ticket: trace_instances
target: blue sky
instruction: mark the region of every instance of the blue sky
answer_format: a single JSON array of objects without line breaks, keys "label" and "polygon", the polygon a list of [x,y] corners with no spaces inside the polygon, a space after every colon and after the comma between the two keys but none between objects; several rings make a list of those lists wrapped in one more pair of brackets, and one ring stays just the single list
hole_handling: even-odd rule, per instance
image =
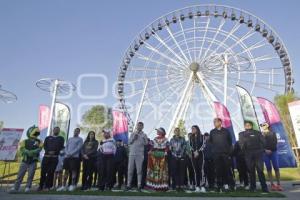
[{"label": "blue sky", "polygon": [[[75,95],[66,102],[71,105],[75,113],[79,104],[86,103],[101,103],[109,105],[113,105],[116,101],[111,93],[112,83],[116,80],[119,66],[124,52],[137,33],[152,21],[162,15],[175,9],[195,4],[212,3],[228,5],[244,9],[262,18],[278,32],[288,48],[294,69],[294,75],[296,83],[294,87],[299,94],[300,84],[298,80],[300,73],[299,65],[300,59],[298,55],[300,50],[299,30],[298,21],[300,17],[299,9],[300,2],[296,0],[282,1],[277,0],[221,1],[181,1],[177,0],[125,1],[111,0],[107,1],[85,0],[51,0],[46,1],[40,0],[0,0],[0,83],[3,88],[14,92],[18,97],[18,102],[11,104],[0,104],[0,120],[4,121],[6,127],[25,128],[33,124],[37,124],[38,108],[39,104],[50,104],[51,98],[48,94],[39,90],[35,85],[35,81],[44,77],[55,77],[77,83],[78,78],[81,74],[92,73],[103,74],[108,77],[108,96],[103,98],[84,100]],[[98,79],[90,79],[81,84],[81,93],[95,95],[103,93],[103,82]],[[72,123],[73,128],[76,124],[76,119]]]}]

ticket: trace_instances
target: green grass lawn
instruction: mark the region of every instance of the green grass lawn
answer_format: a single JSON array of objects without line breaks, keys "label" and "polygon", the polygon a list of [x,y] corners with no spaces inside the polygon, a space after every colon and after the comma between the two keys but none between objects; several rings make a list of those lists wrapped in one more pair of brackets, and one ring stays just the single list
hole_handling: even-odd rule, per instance
[{"label": "green grass lawn", "polygon": [[35,194],[42,195],[40,194],[51,195],[89,195],[110,196],[143,196],[164,197],[258,197],[265,198],[270,197],[281,198],[286,196],[282,194],[275,192],[267,193],[255,192],[251,192],[243,190],[239,190],[232,192],[228,192],[218,193],[214,192],[200,193],[196,193],[174,192],[122,192],[124,191],[119,192],[105,191],[104,192],[98,191],[81,191],[77,190],[79,191],[69,192],[57,192],[53,191],[47,192],[40,192],[22,193],[19,194]]},{"label": "green grass lawn", "polygon": [[[6,175],[9,172],[10,175],[6,176],[3,178],[4,166],[4,162],[2,161],[0,161],[0,182],[3,181],[8,182],[12,182],[16,179],[16,175],[18,171],[19,165],[20,164],[16,162],[12,162],[11,161],[10,166],[8,170],[8,163],[6,169]],[[281,180],[284,181],[300,181],[300,167],[296,168],[283,168],[280,170],[281,174]],[[35,182],[37,182],[40,176],[40,162],[38,165],[38,168],[35,174]],[[27,176],[23,179],[26,180]],[[238,177],[238,175],[235,176]]]},{"label": "green grass lawn", "polygon": [[280,170],[281,176],[281,180],[288,181],[299,181],[300,179],[300,167],[296,168],[283,168]]}]

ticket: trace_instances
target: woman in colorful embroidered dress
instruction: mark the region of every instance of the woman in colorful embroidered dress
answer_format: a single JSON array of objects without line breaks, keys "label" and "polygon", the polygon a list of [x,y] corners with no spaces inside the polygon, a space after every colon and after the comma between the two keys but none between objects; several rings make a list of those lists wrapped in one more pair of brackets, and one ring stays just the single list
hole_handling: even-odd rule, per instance
[{"label": "woman in colorful embroidered dress", "polygon": [[164,128],[158,128],[160,129],[155,129],[157,130],[157,134],[158,136],[154,138],[151,151],[150,150],[148,158],[147,175],[147,188],[160,191],[163,190],[168,190],[168,179],[169,177],[168,170],[167,153],[169,148],[169,144],[167,138],[165,137],[166,133]]}]

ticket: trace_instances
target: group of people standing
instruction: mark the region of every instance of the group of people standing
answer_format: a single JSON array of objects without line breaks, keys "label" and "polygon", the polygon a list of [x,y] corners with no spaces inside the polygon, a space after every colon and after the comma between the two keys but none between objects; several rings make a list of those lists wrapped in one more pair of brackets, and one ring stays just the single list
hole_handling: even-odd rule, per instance
[{"label": "group of people standing", "polygon": [[[264,160],[267,168],[272,190],[281,190],[277,155],[276,151],[277,141],[276,133],[271,132],[267,123],[261,125],[262,132],[254,130],[252,122],[244,121],[245,131],[239,133],[239,141],[234,141],[229,131],[222,127],[222,119],[214,118],[214,128],[208,133],[202,134],[197,124],[191,127],[191,131],[185,138],[178,127],[174,129],[174,134],[170,140],[166,137],[166,132],[163,127],[156,129],[158,135],[151,141],[143,131],[144,126],[143,122],[138,122],[136,129],[129,137],[128,146],[120,140],[115,141],[112,137],[110,131],[106,129],[103,130],[103,139],[98,142],[94,131],[90,131],[84,141],[80,136],[80,129],[76,128],[72,137],[65,141],[63,137],[59,135],[60,131],[59,127],[55,127],[52,134],[46,137],[44,144],[38,139],[39,131],[36,127],[31,127],[27,132],[28,138],[21,147],[22,161],[17,179],[12,191],[19,191],[24,175],[28,171],[28,178],[25,191],[30,191],[40,151],[44,150],[44,155],[41,164],[41,176],[38,190],[43,190],[72,191],[76,189],[80,178],[80,174],[82,170],[81,183],[81,190],[87,190],[96,187],[100,190],[112,190],[115,186],[118,190],[125,186],[125,191],[129,191],[135,186],[139,192],[145,189],[160,191],[173,190],[182,191],[188,189],[197,192],[205,192],[209,190],[215,190],[219,192],[236,189],[236,181],[234,169],[237,168],[239,175],[240,185],[251,191],[256,191],[256,171],[264,193],[269,191],[263,171]],[[278,184],[273,184],[272,173],[273,166]]]}]

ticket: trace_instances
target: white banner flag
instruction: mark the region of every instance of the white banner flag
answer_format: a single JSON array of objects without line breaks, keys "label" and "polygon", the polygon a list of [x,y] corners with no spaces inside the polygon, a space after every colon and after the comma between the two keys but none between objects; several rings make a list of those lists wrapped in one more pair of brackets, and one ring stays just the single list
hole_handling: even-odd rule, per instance
[{"label": "white banner flag", "polygon": [[297,141],[297,147],[299,147],[300,145],[300,100],[299,100],[297,101],[296,101],[288,103],[288,106],[292,122],[293,126]]},{"label": "white banner flag", "polygon": [[23,131],[23,129],[4,128],[3,128],[0,133],[0,160],[3,161],[11,161],[15,160],[15,157],[18,149],[18,145],[20,141]]}]

